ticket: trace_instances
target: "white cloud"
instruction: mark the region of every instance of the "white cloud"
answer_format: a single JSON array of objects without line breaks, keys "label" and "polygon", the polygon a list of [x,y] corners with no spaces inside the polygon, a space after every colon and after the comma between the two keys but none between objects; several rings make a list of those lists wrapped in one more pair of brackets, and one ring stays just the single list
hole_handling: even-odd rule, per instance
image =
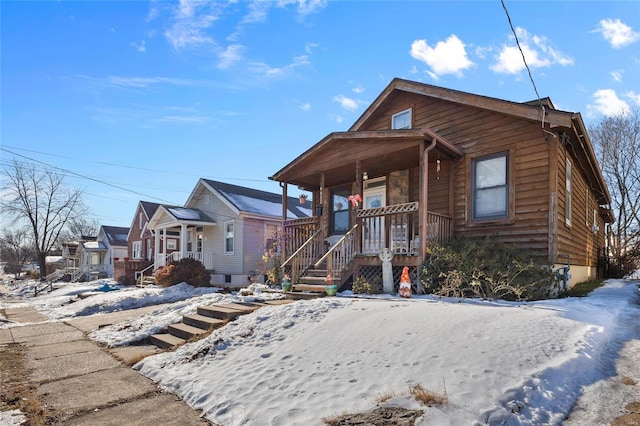
[{"label": "white cloud", "polygon": [[[554,64],[565,66],[574,65],[573,58],[567,56],[549,45],[547,38],[543,36],[534,35],[530,35],[525,29],[518,27],[516,33],[522,52],[514,45],[508,45],[504,44],[497,56],[496,61],[490,68],[497,73],[510,74],[514,75],[519,73],[526,67],[522,57],[524,55],[527,65],[531,68],[537,68],[548,67]],[[515,36],[510,36],[514,44],[515,42]]]},{"label": "white cloud", "polygon": [[270,3],[261,1],[254,1],[249,4],[249,13],[242,19],[241,24],[261,23],[266,21],[267,13],[270,7]]},{"label": "white cloud", "polygon": [[279,7],[286,7],[292,4],[297,5],[297,11],[300,16],[305,16],[314,13],[320,9],[324,8],[328,4],[328,0],[279,0],[277,3]]},{"label": "white cloud", "polygon": [[162,84],[180,86],[192,86],[198,84],[192,80],[162,77],[131,77],[109,76],[107,79],[108,84],[112,86],[135,88],[147,88],[153,85]]},{"label": "white cloud", "polygon": [[630,91],[626,93],[626,96],[630,98],[634,104],[640,106],[640,93],[636,93],[632,91]]},{"label": "white cloud", "polygon": [[261,62],[254,62],[248,65],[251,72],[269,77],[277,77],[289,74],[291,72],[295,69],[309,64],[308,56],[302,55],[293,58],[291,63],[286,65],[282,67],[272,67],[265,63]]},{"label": "white cloud", "polygon": [[363,93],[365,90],[365,88],[361,85],[356,85],[352,90],[354,93],[359,94]]},{"label": "white cloud", "polygon": [[413,58],[421,61],[428,65],[432,71],[430,75],[438,77],[447,74],[453,74],[458,76],[462,76],[462,71],[471,67],[473,64],[467,57],[465,49],[465,45],[454,33],[445,41],[440,41],[436,43],[435,47],[430,47],[424,39],[415,40],[411,45],[410,54]]},{"label": "white cloud", "polygon": [[239,45],[229,45],[224,51],[219,54],[219,61],[216,68],[223,69],[227,69],[231,67],[237,63],[242,59],[242,54],[243,46]]},{"label": "white cloud", "polygon": [[624,71],[622,70],[613,70],[615,71],[611,71],[610,74],[615,81],[617,82],[621,82],[622,80],[622,75]]},{"label": "white cloud", "polygon": [[343,95],[338,95],[333,98],[333,101],[340,103],[342,107],[343,108],[349,111],[354,111],[358,108],[359,102],[356,100],[347,97]]},{"label": "white cloud", "polygon": [[305,104],[300,105],[300,109],[305,112],[310,110],[311,108],[311,104],[307,103],[303,103]]},{"label": "white cloud", "polygon": [[133,47],[139,52],[143,53],[146,52],[146,44],[145,40],[141,40],[140,42],[132,42],[131,45]]},{"label": "white cloud", "polygon": [[345,119],[341,116],[336,114],[328,114],[329,118],[339,124],[343,122],[344,120]]},{"label": "white cloud", "polygon": [[189,0],[181,0],[178,6],[174,8],[174,20],[173,24],[169,29],[165,31],[165,36],[176,50],[181,48],[192,47],[204,44],[210,44],[214,43],[213,39],[206,34],[205,30],[211,27],[215,21],[219,19],[220,8],[223,7],[222,3],[212,2],[200,2]]},{"label": "white cloud", "polygon": [[634,30],[619,19],[602,19],[599,23],[595,31],[602,33],[603,37],[610,43],[612,47],[618,49],[635,42],[640,39],[640,33],[633,31]]},{"label": "white cloud", "polygon": [[307,53],[308,54],[312,54],[312,49],[319,46],[319,44],[317,43],[308,42],[305,46],[305,50]]},{"label": "white cloud", "polygon": [[588,111],[593,115],[598,114],[598,113],[607,116],[624,115],[630,113],[630,107],[624,100],[620,99],[614,90],[610,89],[599,89],[593,95],[594,103],[587,106]]}]

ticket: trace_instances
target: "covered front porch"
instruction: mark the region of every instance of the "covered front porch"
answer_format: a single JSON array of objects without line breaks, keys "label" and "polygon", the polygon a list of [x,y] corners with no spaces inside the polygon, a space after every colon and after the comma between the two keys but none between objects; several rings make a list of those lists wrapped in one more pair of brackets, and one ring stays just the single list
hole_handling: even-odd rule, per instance
[{"label": "covered front porch", "polygon": [[430,129],[375,131],[332,133],[275,175],[273,179],[283,182],[283,199],[287,199],[288,185],[294,185],[313,194],[313,206],[314,216],[310,218],[284,221],[283,266],[295,283],[313,269],[325,269],[327,274],[347,276],[357,272],[359,267],[379,266],[383,263],[379,256],[383,249],[388,249],[393,256],[393,264],[416,268],[423,263],[426,248],[429,244],[447,242],[453,235],[453,175],[456,162],[464,154]]},{"label": "covered front porch", "polygon": [[155,270],[176,261],[186,258],[192,258],[201,262],[207,270],[214,270],[214,252],[207,246],[206,241],[213,241],[213,234],[217,226],[216,222],[199,210],[180,207],[174,207],[160,206],[147,225],[154,235],[154,258],[153,269]]}]

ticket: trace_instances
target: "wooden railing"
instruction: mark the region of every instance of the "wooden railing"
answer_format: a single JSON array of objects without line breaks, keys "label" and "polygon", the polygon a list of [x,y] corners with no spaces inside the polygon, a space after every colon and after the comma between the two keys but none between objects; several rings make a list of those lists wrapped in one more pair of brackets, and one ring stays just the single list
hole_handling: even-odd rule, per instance
[{"label": "wooden railing", "polygon": [[[405,254],[416,255],[420,250],[419,227],[419,206],[417,202],[413,202],[370,209],[357,210],[357,219],[361,226],[362,241],[361,246],[361,254],[378,254],[382,248],[388,247],[395,254]],[[429,211],[427,215],[426,231],[428,243],[442,243],[450,240],[452,236],[452,221],[450,217]]]},{"label": "wooden railing", "polygon": [[290,257],[295,252],[319,230],[320,217],[313,217],[284,221],[284,232],[282,244],[285,258]]},{"label": "wooden railing", "polygon": [[291,281],[293,283],[297,283],[299,278],[304,274],[315,261],[319,257],[324,253],[325,247],[325,242],[321,230],[318,230],[309,238],[292,254],[282,263],[281,267],[284,273],[290,275]]},{"label": "wooden railing", "polygon": [[436,243],[440,244],[451,240],[453,235],[452,222],[452,218],[444,215],[432,212],[428,212],[427,221],[427,239],[428,243]]},{"label": "wooden railing", "polygon": [[314,265],[314,267],[318,268],[326,261],[328,274],[333,274],[345,270],[357,254],[357,248],[356,241],[357,235],[356,230],[359,225],[356,224],[339,240],[328,250],[326,254],[319,259]]}]

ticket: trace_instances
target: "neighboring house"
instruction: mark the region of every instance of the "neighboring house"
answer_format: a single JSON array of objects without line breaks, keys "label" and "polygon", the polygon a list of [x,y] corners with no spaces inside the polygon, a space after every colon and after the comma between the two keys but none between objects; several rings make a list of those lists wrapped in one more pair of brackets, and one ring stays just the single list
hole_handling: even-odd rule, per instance
[{"label": "neighboring house", "polygon": [[[173,261],[188,257],[200,260],[211,273],[212,283],[226,286],[235,287],[247,285],[251,277],[261,273],[264,252],[280,237],[283,212],[283,200],[281,195],[268,192],[201,178],[196,185],[184,206],[159,205],[146,227],[154,233],[154,269],[162,267]],[[311,201],[301,205],[298,198],[289,198],[286,217],[292,219],[309,217]]]},{"label": "neighboring house", "polygon": [[152,231],[148,227],[149,220],[154,215],[160,204],[144,201],[140,201],[133,216],[127,239],[127,254],[121,259],[114,260],[114,277],[119,283],[130,285],[135,284],[135,273],[145,271],[148,275],[152,272],[155,247],[155,238]]},{"label": "neighboring house", "polygon": [[80,241],[77,249],[79,258],[79,268],[72,276],[72,280],[89,280],[99,278],[114,278],[114,259],[118,258],[123,258],[127,256],[127,236],[129,232],[129,228],[124,227],[106,226],[101,226],[97,236],[94,240]]},{"label": "neighboring house", "polygon": [[[356,274],[371,278],[381,275],[381,262],[377,255],[384,247],[392,250],[394,276],[398,279],[402,266],[408,266],[415,280],[429,243],[449,240],[454,236],[491,237],[519,245],[548,258],[558,266],[570,262],[571,284],[596,276],[605,256],[605,224],[614,221],[608,206],[611,200],[580,113],[556,110],[549,98],[525,103],[512,102],[395,78],[347,132],[332,132],[272,176],[273,180],[297,186],[313,193],[315,216],[310,220],[285,220],[285,240],[293,243],[285,249],[285,268],[292,273],[295,282],[326,261],[337,280],[343,282]],[[332,246],[327,255],[325,240]],[[352,201],[364,200],[354,208]]]}]

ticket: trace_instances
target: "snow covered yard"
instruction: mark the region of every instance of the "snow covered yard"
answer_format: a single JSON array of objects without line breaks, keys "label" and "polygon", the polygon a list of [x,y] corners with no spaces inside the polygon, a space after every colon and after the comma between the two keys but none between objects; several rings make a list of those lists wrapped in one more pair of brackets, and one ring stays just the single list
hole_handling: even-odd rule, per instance
[{"label": "snow covered yard", "polygon": [[[640,384],[640,368],[634,348],[640,347],[640,314],[638,281],[612,280],[586,298],[571,298],[527,303],[450,299],[421,296],[408,300],[388,296],[376,298],[339,297],[297,302],[283,306],[268,306],[242,317],[201,340],[143,360],[134,367],[203,412],[213,422],[226,425],[310,425],[343,413],[369,410],[379,403],[424,410],[416,425],[559,424],[577,407],[568,424],[610,424],[628,402],[640,400],[640,386],[620,386],[616,368],[624,368],[626,374]],[[89,337],[112,346],[125,345],[138,340],[194,311],[198,305],[251,299],[181,284],[172,288],[126,289],[95,295],[71,304],[62,304],[77,293],[90,290],[104,282],[68,285],[47,295],[21,299],[56,320],[143,306],[147,303],[164,303],[157,309],[135,319],[98,330]],[[448,396],[448,404],[426,408],[410,396],[409,390],[414,384]],[[270,292],[259,297],[279,297]]]}]

